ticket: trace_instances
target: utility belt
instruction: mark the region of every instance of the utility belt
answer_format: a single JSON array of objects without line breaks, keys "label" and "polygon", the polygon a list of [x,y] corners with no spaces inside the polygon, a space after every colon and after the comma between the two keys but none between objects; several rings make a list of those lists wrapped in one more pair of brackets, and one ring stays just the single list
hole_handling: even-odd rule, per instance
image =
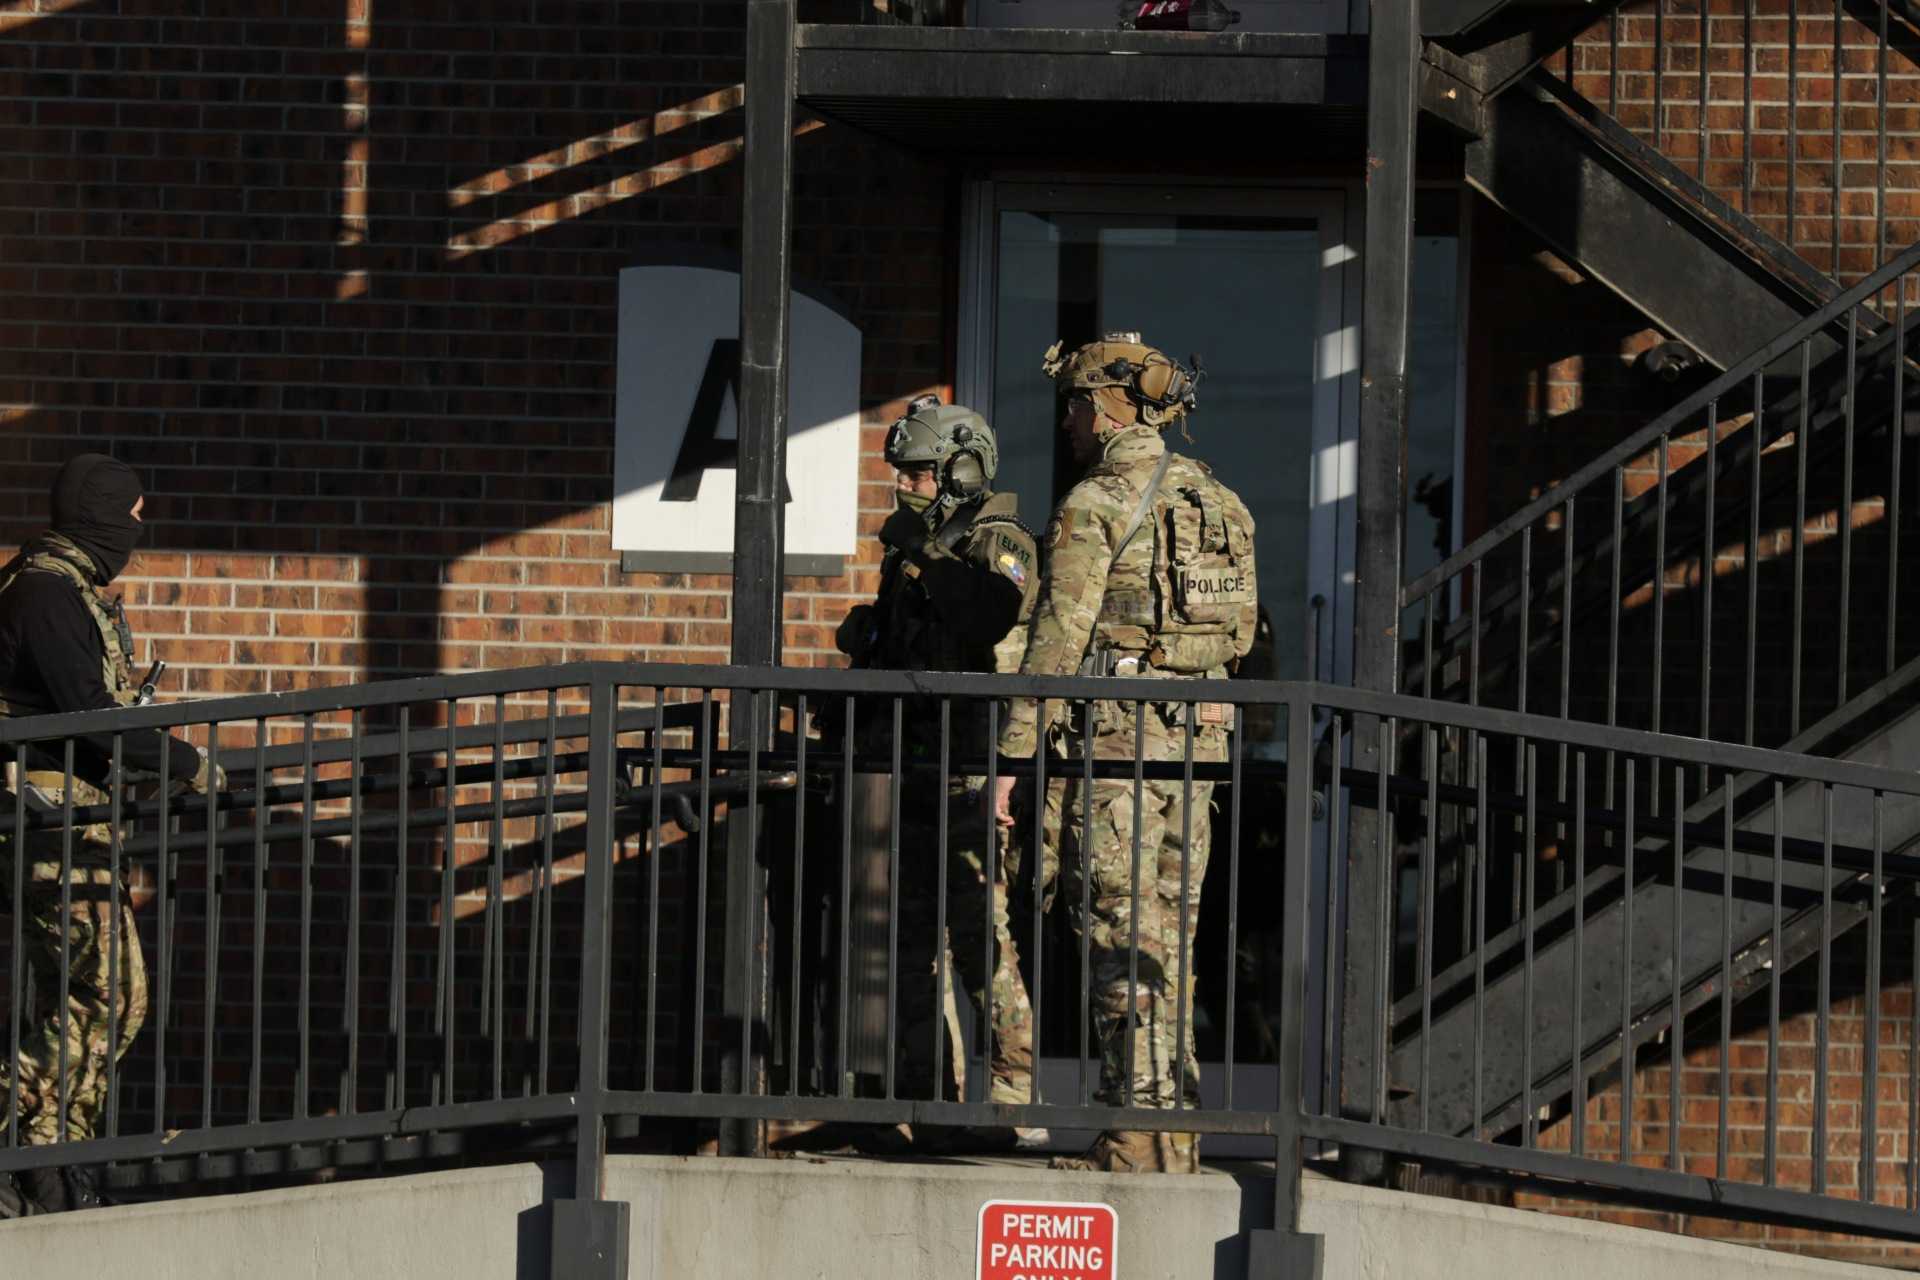
[{"label": "utility belt", "polygon": [[[1157,644],[1143,652],[1095,642],[1083,659],[1077,673],[1082,676],[1176,680],[1203,679],[1207,673],[1174,671],[1164,668],[1168,657],[1163,647]],[[1233,722],[1232,704],[1217,702],[1194,703],[1196,723],[1203,726],[1230,726]]]}]

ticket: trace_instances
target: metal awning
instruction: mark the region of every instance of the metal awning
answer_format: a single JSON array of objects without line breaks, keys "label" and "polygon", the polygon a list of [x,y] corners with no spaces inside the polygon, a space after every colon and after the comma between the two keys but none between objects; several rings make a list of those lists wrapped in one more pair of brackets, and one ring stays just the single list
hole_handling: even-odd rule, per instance
[{"label": "metal awning", "polygon": [[[1098,159],[1125,160],[1151,139],[1210,155],[1233,150],[1270,155],[1291,136],[1311,152],[1330,155],[1359,149],[1366,97],[1366,43],[1364,37],[1260,34],[1200,34],[1087,30],[991,30],[903,26],[801,25],[796,32],[796,98],[809,109],[914,149],[944,153],[1028,154],[1080,150],[1102,136],[1113,154]],[[1245,113],[1223,118],[1222,106],[1246,107]]]},{"label": "metal awning", "polygon": [[1356,36],[1065,30],[1002,30],[938,27],[802,24],[796,29],[797,97],[904,99],[943,101],[1059,101],[1085,103],[1364,105],[1366,97],[1366,39]]},{"label": "metal awning", "polygon": [[[845,24],[800,24],[796,29],[795,97],[811,111],[914,150],[946,155],[1037,156],[1077,155],[1096,164],[1143,162],[1149,167],[1179,167],[1182,160],[1273,162],[1356,157],[1364,151],[1367,92],[1367,37],[1350,35],[986,29]],[[1447,90],[1460,83],[1425,67],[1434,84],[1422,83],[1422,152],[1433,123],[1470,124],[1473,106]],[[1104,154],[1089,153],[1089,142],[1105,146]]]}]

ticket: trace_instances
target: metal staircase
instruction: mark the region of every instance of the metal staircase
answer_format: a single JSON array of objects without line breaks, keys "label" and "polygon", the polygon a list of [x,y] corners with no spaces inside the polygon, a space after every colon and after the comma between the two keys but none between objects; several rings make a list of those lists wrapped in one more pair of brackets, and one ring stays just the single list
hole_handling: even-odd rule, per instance
[{"label": "metal staircase", "polygon": [[[1685,1056],[1685,1018],[1717,1001],[1736,1002],[1872,917],[1871,879],[1891,859],[1920,851],[1920,803],[1909,797],[1877,797],[1805,781],[1792,785],[1734,774],[1695,799],[1688,771],[1671,767],[1636,777],[1636,761],[1626,764],[1617,809],[1625,835],[1617,844],[1580,850],[1576,880],[1474,945],[1433,979],[1431,992],[1411,992],[1396,1005],[1389,1078],[1399,1085],[1389,1121],[1463,1136],[1498,1137],[1590,1095],[1592,1085],[1617,1074],[1622,1044],[1641,1052],[1664,1041],[1669,1054]],[[1786,744],[1789,751],[1830,753],[1857,763],[1902,767],[1920,752],[1920,659]],[[1647,813],[1655,794],[1669,798],[1664,817]],[[1572,806],[1547,804],[1547,815],[1570,813]],[[1432,1033],[1422,1034],[1426,1008],[1432,1009]]]},{"label": "metal staircase", "polygon": [[[1852,112],[1862,90],[1859,60],[1870,53],[1876,72],[1870,110],[1888,102],[1888,59],[1895,42],[1915,35],[1911,7],[1852,0],[1825,6],[1806,0],[1747,1],[1743,13],[1714,11],[1707,23],[1690,0],[1636,0],[1587,6],[1584,12],[1513,4],[1448,6],[1461,12],[1486,10],[1476,23],[1429,46],[1428,63],[1479,88],[1484,118],[1465,154],[1467,183],[1722,370],[1887,260],[1889,155],[1888,122],[1881,110],[1870,159],[1862,161],[1858,127],[1804,128],[1800,117],[1838,99]],[[1863,162],[1874,174],[1873,233],[1869,260],[1834,250],[1861,214],[1832,193],[1861,194]]]},{"label": "metal staircase", "polygon": [[[1486,133],[1468,148],[1468,182],[1725,372],[1401,589],[1404,689],[1431,699],[1903,768],[1920,756],[1920,629],[1902,625],[1901,598],[1913,559],[1903,502],[1920,371],[1913,359],[1920,315],[1920,246],[1886,250],[1886,124],[1879,125],[1879,241],[1864,267],[1830,251],[1817,266],[1798,252],[1814,240],[1797,205],[1757,218],[1753,14],[1746,6],[1745,140],[1725,173],[1707,133],[1710,27],[1658,0],[1617,7],[1562,55],[1519,65],[1511,50],[1526,9],[1497,9],[1507,34],[1480,31],[1509,79],[1486,103]],[[1383,1096],[1388,1123],[1446,1135],[1531,1142],[1545,1119],[1579,1109],[1629,1061],[1683,1063],[1689,1017],[1720,1011],[1723,1035],[1735,1003],[1772,985],[1777,1008],[1781,976],[1814,956],[1829,983],[1835,939],[1881,915],[1886,869],[1920,851],[1920,805],[1904,798],[1606,752],[1604,759],[1491,733],[1429,730],[1401,737],[1395,771],[1419,775],[1426,805],[1402,796],[1392,844],[1405,922],[1392,990]],[[1698,89],[1692,125],[1675,128],[1674,76],[1654,75],[1652,111],[1622,91],[1621,24],[1653,13],[1658,68],[1691,24]],[[1843,19],[1879,23],[1878,102],[1885,102],[1889,5]],[[1789,183],[1801,183],[1797,116],[1786,123]],[[1607,109],[1577,90],[1608,86]],[[1806,76],[1789,62],[1795,98]]]},{"label": "metal staircase", "polygon": [[[1900,767],[1920,756],[1920,635],[1900,624],[1905,422],[1920,392],[1915,313],[1903,303],[1920,265],[1917,245],[1406,588],[1402,600],[1420,649],[1407,686],[1432,698]],[[1429,893],[1447,897],[1422,931],[1423,965],[1401,965],[1387,1061],[1391,1122],[1463,1136],[1498,1137],[1586,1099],[1591,1082],[1618,1075],[1622,1045],[1680,1053],[1686,1015],[1717,999],[1725,1008],[1873,916],[1865,875],[1920,848],[1920,805],[1800,781],[1790,785],[1610,754],[1601,766],[1537,756],[1524,741],[1456,731],[1403,741],[1400,767],[1483,797],[1429,830],[1430,849],[1402,848],[1402,859],[1433,858]],[[1864,343],[1854,321],[1842,350],[1815,361],[1821,329],[1891,286],[1897,292],[1890,322]],[[1629,467],[1653,457],[1656,480],[1629,500]],[[1784,357],[1802,371],[1782,389],[1764,373]],[[1790,539],[1760,537],[1763,512],[1790,523]],[[1487,811],[1493,808],[1529,814],[1525,833]],[[1686,463],[1674,464],[1689,433],[1705,439]],[[1876,520],[1856,526],[1864,498],[1878,501]],[[1609,832],[1591,848],[1585,834],[1597,819]],[[1811,610],[1814,578],[1821,597],[1836,608]],[[1884,665],[1866,684],[1869,651]],[[1878,555],[1862,569],[1866,533]]]}]

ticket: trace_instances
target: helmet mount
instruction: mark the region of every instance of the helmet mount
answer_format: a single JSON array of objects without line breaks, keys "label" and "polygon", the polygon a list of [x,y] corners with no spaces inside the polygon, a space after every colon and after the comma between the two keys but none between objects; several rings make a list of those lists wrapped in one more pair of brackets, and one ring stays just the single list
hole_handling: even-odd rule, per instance
[{"label": "helmet mount", "polygon": [[1188,367],[1180,364],[1157,349],[1142,343],[1137,332],[1112,332],[1063,356],[1063,342],[1056,342],[1043,357],[1042,370],[1063,394],[1090,392],[1103,413],[1126,426],[1141,420],[1158,430],[1184,418],[1197,405],[1196,387],[1205,374],[1199,356],[1191,356]]}]

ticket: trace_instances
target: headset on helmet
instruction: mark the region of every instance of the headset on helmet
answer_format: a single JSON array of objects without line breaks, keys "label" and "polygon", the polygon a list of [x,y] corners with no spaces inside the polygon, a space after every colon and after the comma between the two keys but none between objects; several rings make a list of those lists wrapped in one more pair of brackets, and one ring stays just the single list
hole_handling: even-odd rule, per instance
[{"label": "headset on helmet", "polygon": [[1042,372],[1063,392],[1117,388],[1148,425],[1162,429],[1196,408],[1198,383],[1205,374],[1198,355],[1190,356],[1191,368],[1183,366],[1162,352],[1142,343],[1138,332],[1113,332],[1064,356],[1060,353],[1064,343],[1056,341],[1043,357]]},{"label": "headset on helmet", "polygon": [[949,507],[978,497],[989,487],[997,468],[997,439],[982,415],[964,406],[942,404],[936,395],[924,395],[909,403],[908,413],[892,425],[883,451],[889,464],[897,468],[932,464],[938,478],[943,506]]}]

